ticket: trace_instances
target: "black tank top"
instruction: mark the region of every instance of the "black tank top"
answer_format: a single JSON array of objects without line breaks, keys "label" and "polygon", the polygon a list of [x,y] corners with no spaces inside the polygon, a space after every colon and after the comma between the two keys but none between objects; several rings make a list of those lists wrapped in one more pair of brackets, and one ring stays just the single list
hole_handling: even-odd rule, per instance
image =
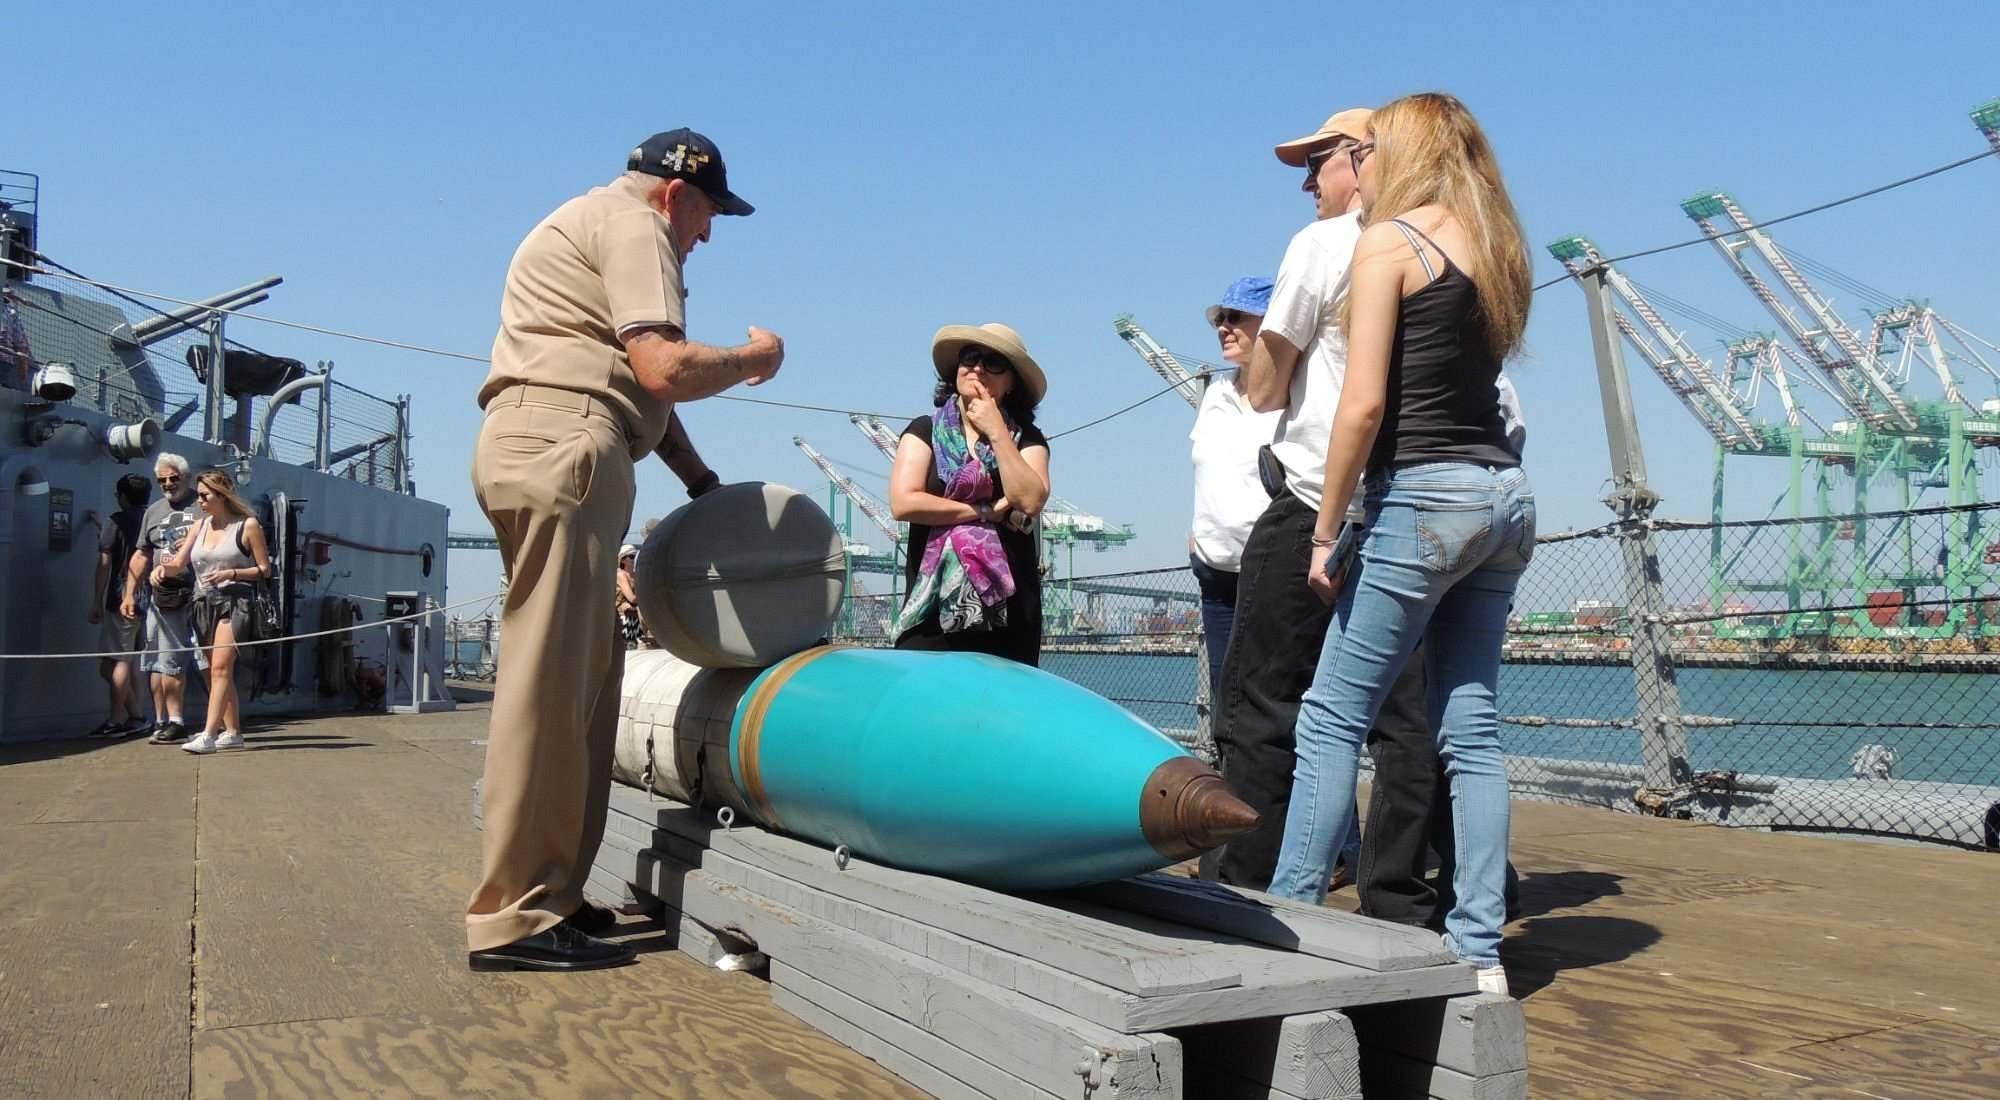
[{"label": "black tank top", "polygon": [[[1391,352],[1384,417],[1367,465],[1373,471],[1426,462],[1462,462],[1505,467],[1519,466],[1519,458],[1508,443],[1496,385],[1502,363],[1490,350],[1475,283],[1424,234],[1400,220],[1394,220],[1421,260],[1432,281],[1402,300]],[[1434,267],[1423,244],[1437,251],[1445,266],[1441,275]]]}]

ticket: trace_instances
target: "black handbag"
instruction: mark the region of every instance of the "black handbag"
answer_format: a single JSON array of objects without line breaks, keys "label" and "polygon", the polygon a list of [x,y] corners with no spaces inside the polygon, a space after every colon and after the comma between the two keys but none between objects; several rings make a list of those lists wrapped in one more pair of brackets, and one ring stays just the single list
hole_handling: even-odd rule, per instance
[{"label": "black handbag", "polygon": [[249,623],[253,640],[269,641],[281,636],[277,602],[270,591],[269,582],[254,587],[251,597],[251,611]]},{"label": "black handbag", "polygon": [[154,606],[163,610],[176,610],[187,606],[192,595],[193,585],[191,578],[184,573],[165,575],[152,586],[152,602]]}]

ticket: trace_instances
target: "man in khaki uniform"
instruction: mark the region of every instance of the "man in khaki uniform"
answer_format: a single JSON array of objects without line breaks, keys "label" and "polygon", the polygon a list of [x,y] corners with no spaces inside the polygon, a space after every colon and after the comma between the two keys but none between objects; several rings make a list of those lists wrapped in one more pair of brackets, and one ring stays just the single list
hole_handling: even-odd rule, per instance
[{"label": "man in khaki uniform", "polygon": [[509,580],[483,784],[483,876],[466,909],[469,963],[474,970],[585,970],[630,961],[629,949],[591,936],[611,926],[612,914],[583,902],[581,890],[600,843],[605,820],[623,662],[614,609],[617,552],[634,504],[634,461],[658,452],[696,496],[720,483],[692,448],[673,411],[674,403],[708,397],[741,382],[756,385],[776,374],[784,354],[780,339],[752,326],[747,343],[728,349],[685,339],[683,264],[718,214],[749,215],[753,208],[729,191],[722,156],[706,137],[683,128],[653,136],[630,154],[626,174],[562,205],[529,233],[509,264],[489,376],[478,395],[486,416],[475,447],[472,473],[477,498],[493,525]]}]

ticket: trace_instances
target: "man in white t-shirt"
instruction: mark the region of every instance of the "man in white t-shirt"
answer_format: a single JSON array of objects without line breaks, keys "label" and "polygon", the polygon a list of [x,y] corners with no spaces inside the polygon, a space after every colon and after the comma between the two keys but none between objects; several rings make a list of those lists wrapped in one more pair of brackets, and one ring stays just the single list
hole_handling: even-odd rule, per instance
[{"label": "man in white t-shirt", "polygon": [[[1219,680],[1214,727],[1222,773],[1237,793],[1265,816],[1259,830],[1226,846],[1218,860],[1219,879],[1262,890],[1270,881],[1289,803],[1295,758],[1293,731],[1300,699],[1311,682],[1332,612],[1305,584],[1331,426],[1344,379],[1347,346],[1337,318],[1359,229],[1360,198],[1348,149],[1366,137],[1371,111],[1351,108],[1328,119],[1317,132],[1276,147],[1278,160],[1308,173],[1302,189],[1314,197],[1316,220],[1296,234],[1286,250],[1262,327],[1244,376],[1244,389],[1255,409],[1282,412],[1271,449],[1283,483],[1245,541],[1232,640]],[[1330,888],[1361,879],[1363,913],[1405,923],[1428,924],[1450,907],[1423,877],[1427,842],[1448,831],[1445,790],[1429,723],[1420,648],[1392,687],[1367,740],[1378,769],[1365,843],[1350,834]],[[1503,373],[1498,388],[1511,443],[1520,450],[1525,432],[1514,388]],[[1362,520],[1358,493],[1349,520]],[[1449,840],[1438,846],[1448,862]]]},{"label": "man in white t-shirt", "polygon": [[1329,431],[1345,369],[1346,347],[1336,316],[1359,228],[1360,197],[1350,158],[1338,153],[1366,136],[1370,110],[1352,109],[1335,114],[1313,134],[1276,146],[1279,161],[1307,170],[1302,189],[1314,199],[1316,220],[1294,235],[1280,266],[1261,331],[1244,372],[1243,389],[1254,409],[1280,413],[1271,450],[1282,470],[1283,489],[1277,490],[1247,536],[1239,570],[1235,622],[1220,678],[1214,727],[1221,771],[1235,792],[1263,815],[1259,829],[1226,845],[1216,863],[1220,880],[1253,889],[1268,888],[1284,828],[1294,769],[1293,729],[1301,696],[1310,684],[1332,611],[1306,586],[1311,534],[1320,500]]}]

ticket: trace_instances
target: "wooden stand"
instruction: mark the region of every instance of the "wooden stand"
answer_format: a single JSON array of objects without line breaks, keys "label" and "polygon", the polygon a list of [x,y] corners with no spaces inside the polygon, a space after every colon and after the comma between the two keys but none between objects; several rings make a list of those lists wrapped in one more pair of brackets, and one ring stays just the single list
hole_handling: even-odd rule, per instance
[{"label": "wooden stand", "polygon": [[871,863],[753,827],[723,828],[698,810],[614,784],[605,837],[588,888],[601,904],[660,915],[685,953],[705,963],[738,967],[766,955],[774,1004],[939,1097],[1191,1100],[1338,1100],[1363,1096],[1494,1100],[1527,1095],[1525,1023],[1517,1001],[1476,993],[1471,968],[1451,960],[1432,933],[1196,880],[1157,873],[1078,891],[1016,896]]}]

